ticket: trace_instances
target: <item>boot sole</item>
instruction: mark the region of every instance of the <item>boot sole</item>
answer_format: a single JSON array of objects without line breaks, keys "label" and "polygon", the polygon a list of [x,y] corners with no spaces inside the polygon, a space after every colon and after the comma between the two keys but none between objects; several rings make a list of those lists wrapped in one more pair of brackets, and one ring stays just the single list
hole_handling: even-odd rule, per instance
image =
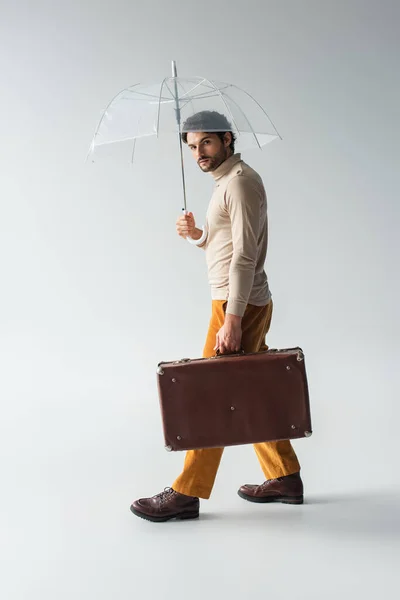
[{"label": "boot sole", "polygon": [[257,503],[279,503],[295,505],[299,505],[304,503],[304,496],[296,496],[292,497],[288,496],[259,497],[253,497],[245,494],[239,490],[238,495],[243,499],[250,502]]},{"label": "boot sole", "polygon": [[167,516],[161,517],[147,515],[137,510],[131,506],[130,509],[133,514],[138,517],[148,521],[155,522],[166,522],[173,519],[180,520],[187,520],[199,518],[199,512],[184,512]]}]

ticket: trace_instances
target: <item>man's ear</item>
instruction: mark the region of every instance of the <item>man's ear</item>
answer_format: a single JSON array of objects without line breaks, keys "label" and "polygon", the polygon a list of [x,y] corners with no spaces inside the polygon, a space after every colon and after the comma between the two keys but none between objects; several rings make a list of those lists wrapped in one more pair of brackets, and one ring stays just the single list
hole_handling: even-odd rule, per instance
[{"label": "man's ear", "polygon": [[224,145],[226,148],[230,146],[232,141],[232,134],[230,132],[226,132],[224,136]]}]

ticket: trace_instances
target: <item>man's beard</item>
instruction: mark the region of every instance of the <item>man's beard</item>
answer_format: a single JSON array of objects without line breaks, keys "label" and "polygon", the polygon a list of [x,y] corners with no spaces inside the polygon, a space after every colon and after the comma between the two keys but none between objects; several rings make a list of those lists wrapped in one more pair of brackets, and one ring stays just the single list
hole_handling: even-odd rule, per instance
[{"label": "man's beard", "polygon": [[[210,172],[214,171],[228,158],[229,154],[229,149],[224,147],[217,154],[212,157],[204,156],[199,158],[198,162],[200,169],[204,172]],[[206,159],[208,162],[201,163],[201,159]]]}]

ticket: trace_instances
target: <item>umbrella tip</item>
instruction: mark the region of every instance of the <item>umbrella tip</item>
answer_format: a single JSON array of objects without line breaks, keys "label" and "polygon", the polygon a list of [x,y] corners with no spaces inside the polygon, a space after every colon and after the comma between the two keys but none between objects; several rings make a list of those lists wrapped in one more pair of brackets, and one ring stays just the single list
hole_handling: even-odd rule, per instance
[{"label": "umbrella tip", "polygon": [[172,77],[177,77],[177,72],[176,61],[174,60],[172,60]]}]

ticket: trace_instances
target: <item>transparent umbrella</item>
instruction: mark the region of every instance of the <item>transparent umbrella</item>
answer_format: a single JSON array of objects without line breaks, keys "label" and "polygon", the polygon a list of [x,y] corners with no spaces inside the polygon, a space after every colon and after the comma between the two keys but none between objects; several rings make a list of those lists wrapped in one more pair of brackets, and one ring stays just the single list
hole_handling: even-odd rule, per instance
[{"label": "transparent umbrella", "polygon": [[[237,146],[240,151],[253,147],[260,148],[278,138],[282,139],[274,125],[261,105],[246,91],[231,83],[211,81],[201,77],[182,78],[177,75],[176,62],[172,61],[172,76],[158,83],[148,85],[136,84],[124,89],[115,96],[103,112],[96,128],[88,154],[87,159],[95,160],[97,151],[103,146],[110,144],[132,143],[130,154],[133,163],[137,140],[149,136],[157,137],[171,133],[178,135],[182,175],[184,210],[187,210],[186,201],[185,176],[181,134],[188,131],[194,131],[193,127],[186,126],[188,119],[200,113],[217,113],[224,116],[229,124],[229,129],[237,136]],[[208,122],[207,133],[214,133],[227,130],[225,126],[215,125],[211,127]]]}]

